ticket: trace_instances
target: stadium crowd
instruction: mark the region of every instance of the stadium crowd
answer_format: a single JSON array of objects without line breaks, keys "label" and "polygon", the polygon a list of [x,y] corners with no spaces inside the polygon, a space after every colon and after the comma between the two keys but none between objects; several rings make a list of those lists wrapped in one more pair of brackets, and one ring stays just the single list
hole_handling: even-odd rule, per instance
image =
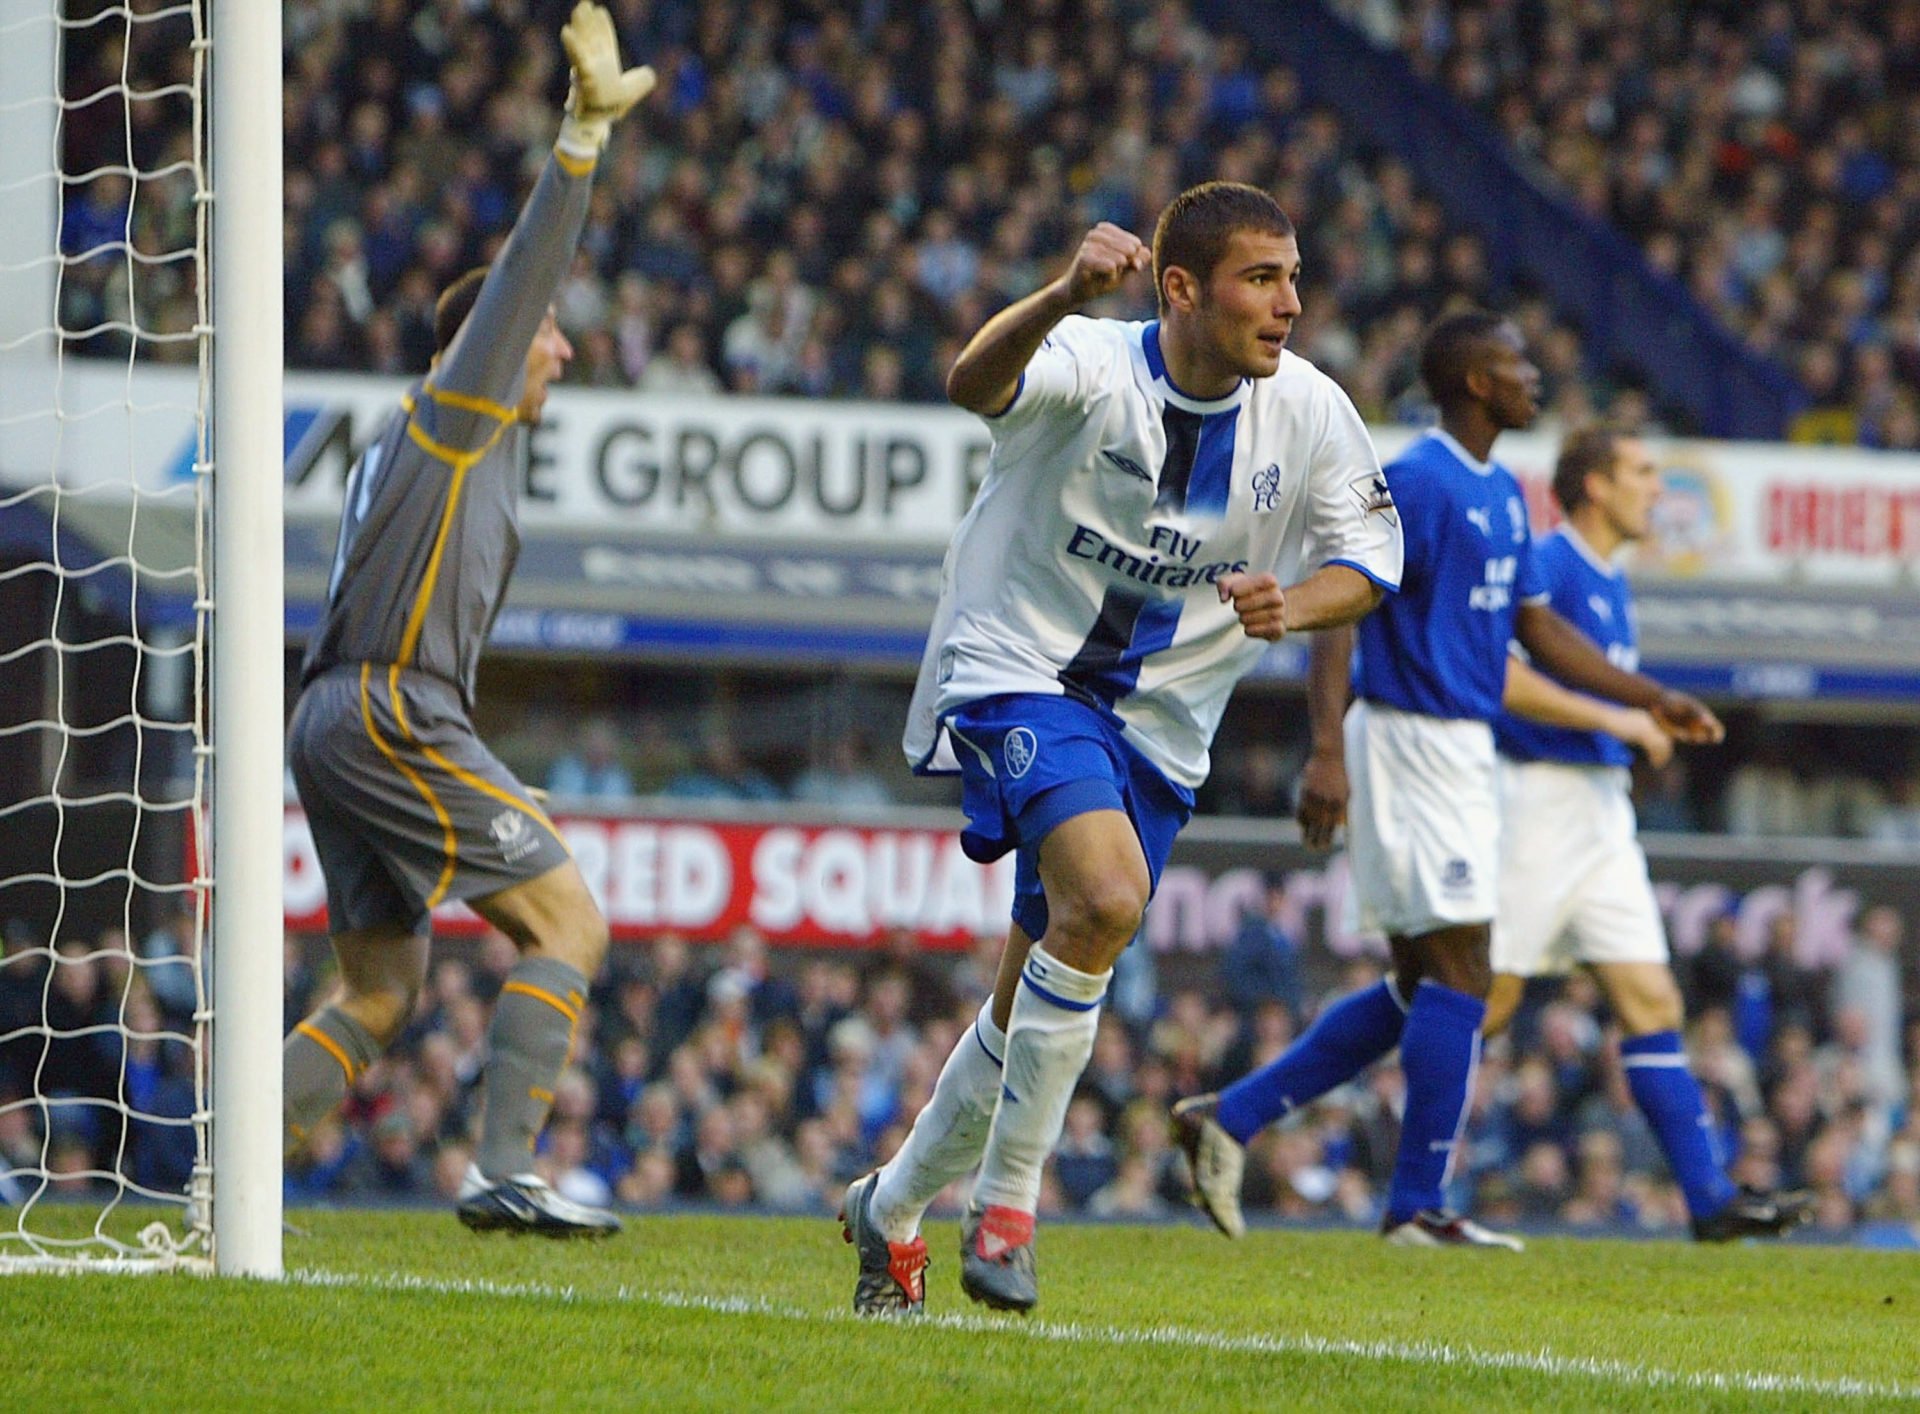
[{"label": "stadium crowd", "polygon": [[[537,1162],[560,1188],[584,1200],[644,1209],[681,1202],[831,1213],[845,1185],[897,1146],[992,977],[1000,940],[983,938],[969,955],[928,954],[902,933],[871,953],[777,953],[745,928],[723,945],[692,945],[670,934],[617,950],[583,1014]],[[1862,913],[1852,954],[1835,970],[1802,966],[1791,914],[1774,923],[1762,956],[1742,956],[1732,919],[1714,925],[1702,950],[1679,966],[1689,996],[1691,1053],[1741,1180],[1807,1186],[1819,1196],[1818,1231],[1838,1237],[1880,1220],[1920,1232],[1920,977],[1899,914],[1883,906]],[[1129,954],[1046,1182],[1049,1209],[1103,1216],[1159,1217],[1184,1203],[1184,1164],[1167,1139],[1168,1104],[1243,1073],[1281,1050],[1324,1002],[1376,974],[1373,962],[1341,963],[1252,910],[1228,950],[1209,960]],[[48,1001],[53,1026],[102,1029],[47,1045],[29,1035],[0,1048],[0,1097],[51,1095],[49,1106],[0,1104],[0,1147],[11,1166],[36,1167],[45,1123],[56,1193],[87,1188],[86,1171],[121,1169],[152,1189],[178,1191],[193,1155],[184,1127],[141,1122],[123,1135],[115,1112],[84,1102],[125,1092],[158,1115],[185,1118],[193,1102],[191,1054],[179,1039],[191,1014],[190,927],[159,929],[130,952],[122,934],[63,945],[50,968],[30,928],[10,923],[0,978],[0,1029]],[[1488,1222],[1683,1231],[1686,1212],[1624,1083],[1614,1034],[1595,986],[1580,978],[1530,1001],[1509,1036],[1490,1045],[1478,1076],[1459,1193]],[[470,1158],[489,1011],[516,954],[499,936],[442,951],[404,1039],[359,1079],[342,1114],[320,1128],[289,1169],[289,1195],[304,1202],[446,1201]],[[1298,1220],[1373,1221],[1394,1157],[1402,1079],[1391,1061],[1253,1145],[1246,1191],[1249,1211]],[[329,983],[314,947],[289,937],[285,972],[289,1026]]]},{"label": "stadium crowd", "polygon": [[1901,0],[1597,5],[1575,0],[1460,5],[1441,0],[1340,0],[1337,7],[1459,99],[1489,115],[1525,165],[1638,242],[1652,266],[1671,275],[1755,349],[1796,370],[1814,403],[1790,431],[1795,440],[1920,449],[1920,4]]},{"label": "stadium crowd", "polygon": [[[1495,288],[1480,240],[1454,228],[1392,156],[1358,148],[1332,113],[1307,106],[1289,69],[1254,69],[1242,39],[1203,32],[1179,0],[1044,0],[1005,9],[963,3],[835,5],[751,0],[622,0],[612,6],[627,50],[649,57],[664,78],[642,121],[617,135],[558,314],[577,351],[574,382],[645,390],[935,400],[960,341],[1099,219],[1146,234],[1173,193],[1206,176],[1249,180],[1271,188],[1300,227],[1308,296],[1294,346],[1339,378],[1369,420],[1404,421],[1416,415],[1414,352],[1422,328],[1449,299],[1511,309],[1539,354],[1549,406],[1583,418],[1597,398],[1618,421],[1641,425],[1654,415],[1645,393],[1584,365],[1579,336],[1526,290]],[[290,367],[399,373],[425,369],[437,292],[498,246],[530,180],[564,73],[550,40],[553,4],[295,0],[286,7],[286,331]],[[180,248],[192,226],[191,184],[178,174],[139,183],[108,173],[78,189],[65,211],[64,248],[71,254],[126,235],[147,256]],[[193,326],[191,271],[177,262],[134,264],[106,256],[76,266],[63,286],[67,326],[87,330],[137,304],[142,328],[175,333]],[[116,125],[117,104],[92,104],[67,133],[70,171],[125,159],[155,169],[188,155],[185,126],[134,104],[134,131]],[[123,64],[166,72],[161,34],[141,32],[135,52],[100,43],[69,87],[84,94],[120,80]],[[191,338],[148,346],[155,357],[190,357]],[[1121,312],[1151,312],[1144,283]],[[109,329],[85,346],[113,352],[120,336]]]},{"label": "stadium crowd", "polygon": [[[1630,425],[1656,419],[1645,391],[1584,363],[1578,332],[1524,290],[1492,288],[1481,243],[1448,224],[1392,155],[1358,149],[1332,114],[1305,105],[1290,71],[1251,67],[1243,40],[1196,26],[1181,0],[1041,0],[1015,7],[626,0],[614,7],[626,42],[665,76],[645,123],[618,141],[560,314],[580,353],[574,379],[617,388],[934,399],[958,341],[1095,219],[1144,230],[1178,187],[1209,174],[1271,187],[1300,224],[1309,298],[1295,347],[1337,375],[1370,420],[1405,419],[1417,330],[1450,297],[1504,305],[1520,317],[1548,377],[1548,405],[1570,422],[1600,410]],[[1801,440],[1916,449],[1920,432],[1920,5],[1907,1],[1596,6],[1564,0],[1462,6],[1437,0],[1341,0],[1337,7],[1499,127],[1522,164],[1619,229],[1755,349],[1794,370],[1814,401],[1791,430]],[[539,0],[409,5],[403,0],[295,0],[286,10],[286,346],[292,367],[412,372],[425,367],[437,290],[494,248],[518,206],[563,76]],[[189,267],[160,257],[191,243],[191,179],[179,170],[134,184],[113,172],[78,187],[63,214],[68,253],[127,238],[145,262],[104,255],[74,268],[62,288],[67,326],[90,330],[136,306],[155,357],[191,356],[194,295]],[[186,107],[159,101],[77,108],[65,130],[69,171],[86,172],[131,155],[142,170],[173,168],[192,150]],[[77,34],[69,90],[85,95],[130,73],[161,83],[184,54],[164,22],[142,26],[130,47],[103,25]],[[111,329],[86,345],[116,348]]]}]

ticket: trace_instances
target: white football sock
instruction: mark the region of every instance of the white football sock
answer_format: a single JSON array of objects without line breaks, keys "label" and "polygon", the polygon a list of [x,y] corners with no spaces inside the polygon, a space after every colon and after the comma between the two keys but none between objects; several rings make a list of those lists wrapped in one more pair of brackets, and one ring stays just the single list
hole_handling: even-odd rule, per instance
[{"label": "white football sock", "polygon": [[1044,1163],[1057,1142],[1075,1086],[1091,1055],[1099,1020],[1099,1004],[1109,985],[1111,970],[1095,975],[1066,966],[1036,943],[1029,954],[1011,1010],[1001,1097],[995,1114],[974,1197],[976,1206],[1007,1206],[1029,1214],[1036,1212]]},{"label": "white football sock", "polygon": [[993,999],[989,996],[976,1022],[960,1037],[945,1064],[931,1096],[899,1150],[881,1170],[868,1209],[875,1226],[891,1242],[911,1241],[928,1206],[947,1185],[974,1168],[984,1150],[999,1092],[1006,1037],[992,1018]]}]

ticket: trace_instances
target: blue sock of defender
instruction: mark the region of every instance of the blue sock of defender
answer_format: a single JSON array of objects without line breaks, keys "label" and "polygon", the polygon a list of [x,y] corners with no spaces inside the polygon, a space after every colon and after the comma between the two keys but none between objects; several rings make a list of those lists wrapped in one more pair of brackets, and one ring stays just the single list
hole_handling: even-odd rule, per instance
[{"label": "blue sock of defender", "polygon": [[1243,1144],[1262,1128],[1348,1080],[1399,1044],[1408,1013],[1389,982],[1385,981],[1339,1000],[1325,1009],[1305,1034],[1277,1059],[1223,1090],[1215,1118],[1228,1133]]},{"label": "blue sock of defender", "polygon": [[1404,1222],[1421,1210],[1445,1207],[1445,1187],[1466,1116],[1472,1077],[1478,1061],[1485,1004],[1482,1000],[1429,980],[1420,984],[1409,1010],[1401,1043],[1401,1062],[1406,1081],[1406,1104],[1398,1152],[1388,1203],[1388,1226]]},{"label": "blue sock of defender", "polygon": [[1690,1070],[1680,1035],[1670,1030],[1624,1040],[1619,1048],[1632,1096],[1647,1119],[1684,1194],[1691,1215],[1702,1219],[1717,1213],[1737,1196],[1737,1189],[1725,1172],[1704,1097]]}]

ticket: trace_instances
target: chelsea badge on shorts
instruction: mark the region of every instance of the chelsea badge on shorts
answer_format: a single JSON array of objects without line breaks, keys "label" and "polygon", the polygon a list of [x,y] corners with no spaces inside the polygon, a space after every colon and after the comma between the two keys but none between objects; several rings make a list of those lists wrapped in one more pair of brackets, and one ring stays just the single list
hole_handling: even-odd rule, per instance
[{"label": "chelsea badge on shorts", "polygon": [[1038,749],[1036,736],[1029,728],[1018,726],[1008,731],[1003,740],[1003,756],[1007,770],[1013,779],[1019,779],[1025,776],[1032,766],[1037,756]]}]

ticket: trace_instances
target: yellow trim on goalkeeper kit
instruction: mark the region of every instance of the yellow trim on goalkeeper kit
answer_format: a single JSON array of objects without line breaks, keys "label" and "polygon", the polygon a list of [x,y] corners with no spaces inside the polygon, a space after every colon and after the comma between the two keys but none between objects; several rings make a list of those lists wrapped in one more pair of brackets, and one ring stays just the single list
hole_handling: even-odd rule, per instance
[{"label": "yellow trim on goalkeeper kit", "polygon": [[334,1040],[308,1022],[303,1020],[295,1028],[296,1032],[304,1035],[316,1043],[333,1057],[342,1068],[349,1088],[355,1081],[355,1071],[349,1056]]},{"label": "yellow trim on goalkeeper kit", "polygon": [[431,455],[448,462],[453,473],[447,492],[445,505],[428,564],[404,633],[398,656],[401,665],[409,665],[416,650],[467,472],[489,452],[512,423],[501,423],[481,447],[469,452],[458,452],[433,438],[410,415],[407,427],[409,438]]},{"label": "yellow trim on goalkeeper kit", "polygon": [[[421,775],[405,763],[379,733],[373,719],[369,685],[371,664],[363,663],[360,681],[360,692],[364,727],[369,737],[384,756],[414,787],[428,803],[443,831],[443,850],[445,861],[440,877],[425,906],[430,910],[438,905],[445,896],[454,878],[458,854],[458,842],[449,814]],[[393,700],[397,709],[397,693]]]},{"label": "yellow trim on goalkeeper kit", "polygon": [[579,1016],[578,1008],[570,1006],[557,995],[538,986],[515,979],[505,983],[502,988],[502,992],[515,992],[532,997],[549,1005],[566,1017],[570,1023],[577,1023]]},{"label": "yellow trim on goalkeeper kit", "polygon": [[523,799],[460,766],[436,749],[418,740],[411,731],[399,691],[398,676],[400,669],[398,665],[390,665],[388,686],[396,721],[408,745],[427,758],[431,763],[462,784],[507,805],[529,814],[545,828],[572,858],[572,852],[565,839],[544,811],[529,799]]},{"label": "yellow trim on goalkeeper kit", "polygon": [[475,396],[437,388],[430,383],[423,383],[422,391],[437,404],[483,415],[505,423],[512,423],[518,419],[518,411],[501,403]]},{"label": "yellow trim on goalkeeper kit", "polygon": [[[578,993],[569,991],[568,998],[572,1003],[571,1007],[549,991],[532,984],[516,979],[504,983],[502,993],[517,992],[534,998],[551,1006],[568,1019],[569,1025],[565,1065],[572,1063],[579,1019],[585,1000]],[[542,1103],[553,1104],[554,1097],[551,1091],[538,1087],[530,1087],[529,1096]]]}]

